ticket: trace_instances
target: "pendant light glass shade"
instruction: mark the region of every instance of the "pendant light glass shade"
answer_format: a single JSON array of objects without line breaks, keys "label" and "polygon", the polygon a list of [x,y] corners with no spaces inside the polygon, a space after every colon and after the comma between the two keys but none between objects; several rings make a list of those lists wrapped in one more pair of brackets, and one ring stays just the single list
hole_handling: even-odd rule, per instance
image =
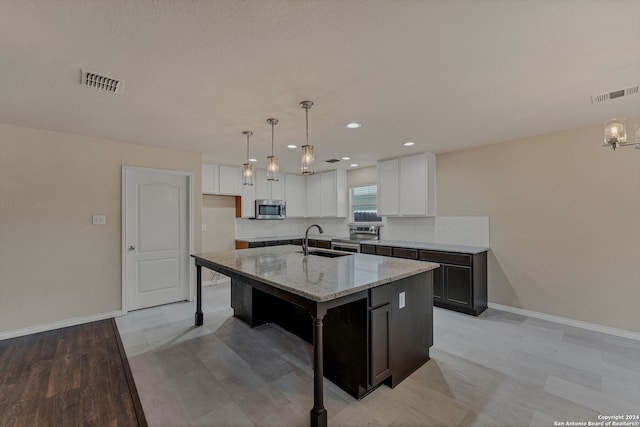
[{"label": "pendant light glass shade", "polygon": [[243,181],[243,185],[247,185],[252,186],[253,184],[253,178],[254,176],[253,167],[249,159],[249,137],[254,134],[250,131],[244,131],[242,132],[247,138],[247,162],[243,164],[243,173],[242,177]]},{"label": "pendant light glass shade", "polygon": [[301,107],[305,109],[306,115],[306,144],[301,147],[302,151],[301,156],[301,171],[303,175],[310,175],[314,174],[315,170],[315,166],[314,155],[313,151],[314,147],[311,145],[309,145],[308,130],[308,112],[310,108],[314,105],[312,101],[304,101],[300,103]]},{"label": "pendant light glass shade", "polygon": [[274,126],[279,123],[278,119],[270,118],[266,120],[272,127],[272,133],[271,156],[267,156],[267,181],[279,181],[279,159],[273,155],[274,151]]},{"label": "pendant light glass shade", "polygon": [[314,167],[315,161],[314,163],[313,145],[305,145],[301,147],[302,151],[301,164],[301,170],[303,175],[309,175],[314,174]]}]

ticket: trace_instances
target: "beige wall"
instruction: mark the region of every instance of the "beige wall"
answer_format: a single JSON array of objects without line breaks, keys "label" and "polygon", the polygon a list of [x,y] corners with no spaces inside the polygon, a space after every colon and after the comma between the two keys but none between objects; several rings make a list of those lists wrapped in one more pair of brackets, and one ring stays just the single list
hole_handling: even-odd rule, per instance
[{"label": "beige wall", "polygon": [[[615,152],[600,146],[602,131],[600,125],[466,150],[437,155],[437,197],[438,215],[486,215],[490,216],[489,301],[497,303],[632,331],[640,332],[638,309],[640,305],[640,151],[627,147]],[[637,118],[631,121],[630,125],[640,122]]]},{"label": "beige wall", "polygon": [[358,186],[370,184],[375,184],[377,181],[377,166],[363,168],[347,171],[347,183],[349,189],[354,186]]},{"label": "beige wall", "polygon": [[235,249],[235,196],[202,195],[202,224],[207,226],[207,230],[201,232],[202,238],[202,252],[205,253],[219,251],[231,250]]},{"label": "beige wall", "polygon": [[[114,311],[121,309],[121,166],[126,165],[185,171],[194,173],[194,219],[195,250],[199,252],[201,201],[200,154],[179,151],[0,124],[0,333]],[[106,214],[106,226],[91,225],[92,214]]]}]

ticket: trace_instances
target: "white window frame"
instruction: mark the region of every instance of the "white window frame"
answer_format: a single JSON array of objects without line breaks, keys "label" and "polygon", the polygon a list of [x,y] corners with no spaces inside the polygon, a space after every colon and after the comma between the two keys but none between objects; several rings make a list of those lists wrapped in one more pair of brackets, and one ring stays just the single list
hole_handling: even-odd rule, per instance
[{"label": "white window frame", "polygon": [[[377,204],[377,182],[373,182],[371,183],[366,183],[354,185],[349,187],[349,213],[350,223],[356,224],[354,215],[353,194],[353,188],[365,187],[375,185],[376,187],[376,206]],[[382,224],[382,220],[380,221],[372,221],[366,223],[368,224]],[[379,218],[381,216],[377,212],[377,206],[376,208],[376,213]]]}]

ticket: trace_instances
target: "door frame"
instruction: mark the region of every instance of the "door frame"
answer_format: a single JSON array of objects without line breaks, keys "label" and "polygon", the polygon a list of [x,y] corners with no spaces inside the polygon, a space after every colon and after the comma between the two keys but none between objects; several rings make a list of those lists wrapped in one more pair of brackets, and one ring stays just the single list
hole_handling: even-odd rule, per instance
[{"label": "door frame", "polygon": [[[194,254],[194,174],[191,172],[134,166],[122,165],[122,176],[121,205],[122,209],[121,216],[121,271],[122,315],[128,314],[127,303],[126,270],[127,249],[125,248],[126,236],[126,197],[127,171],[144,171],[155,172],[170,175],[186,176],[187,180],[187,228],[188,250],[189,254]],[[194,272],[190,260],[190,256],[187,257],[188,285],[188,301],[194,301]]]}]

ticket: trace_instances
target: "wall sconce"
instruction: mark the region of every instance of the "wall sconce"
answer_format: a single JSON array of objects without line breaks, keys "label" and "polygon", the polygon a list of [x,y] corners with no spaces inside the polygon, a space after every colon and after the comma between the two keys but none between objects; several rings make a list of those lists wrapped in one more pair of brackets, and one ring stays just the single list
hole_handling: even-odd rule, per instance
[{"label": "wall sconce", "polygon": [[640,124],[635,126],[634,138],[635,142],[627,142],[627,136],[626,121],[624,117],[607,121],[604,125],[604,138],[603,147],[609,147],[614,151],[621,147],[634,145],[636,149],[640,149]]}]

